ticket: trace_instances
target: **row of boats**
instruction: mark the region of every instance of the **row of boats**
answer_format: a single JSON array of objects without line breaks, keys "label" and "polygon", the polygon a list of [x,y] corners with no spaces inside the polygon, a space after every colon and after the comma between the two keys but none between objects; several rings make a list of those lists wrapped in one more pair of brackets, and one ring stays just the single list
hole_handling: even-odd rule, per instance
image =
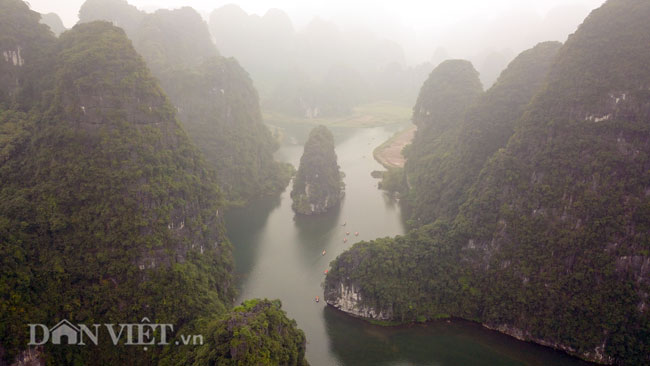
[{"label": "row of boats", "polygon": [[[316,296],[314,301],[318,303],[320,300],[319,296]],[[322,256],[324,256],[326,254],[326,250],[323,250],[322,252]],[[344,238],[342,242],[347,243],[348,239],[346,238]],[[328,273],[328,269],[327,269],[323,271],[326,276]],[[355,236],[359,236],[359,232],[355,232],[354,234]],[[347,222],[346,222],[341,225],[341,226],[345,227],[347,224]],[[350,236],[350,232],[346,232],[346,236]]]}]

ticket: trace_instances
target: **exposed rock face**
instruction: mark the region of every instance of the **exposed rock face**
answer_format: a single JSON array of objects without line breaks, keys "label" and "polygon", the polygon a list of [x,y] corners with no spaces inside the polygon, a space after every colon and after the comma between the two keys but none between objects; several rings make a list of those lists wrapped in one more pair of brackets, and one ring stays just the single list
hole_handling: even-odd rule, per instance
[{"label": "exposed rock face", "polygon": [[561,350],[569,354],[578,355],[584,359],[603,364],[613,364],[615,359],[605,354],[605,341],[591,352],[584,352],[580,353],[577,349],[559,342],[536,337],[528,331],[520,329],[508,324],[489,324],[483,323],[482,326],[491,330],[494,330],[508,335],[522,341],[533,342],[545,346]]},{"label": "exposed rock face", "polygon": [[368,305],[363,303],[360,292],[360,289],[353,284],[347,285],[339,282],[339,287],[335,289],[331,288],[329,290],[325,295],[325,299],[328,305],[330,305],[342,311],[355,316],[364,318],[388,321],[392,319],[393,315],[391,311],[379,311]]},{"label": "exposed rock face", "polygon": [[[358,243],[332,263],[325,285],[326,290],[352,281],[364,301],[382,309],[390,306],[396,319],[434,318],[443,314],[473,319],[512,336],[557,348],[590,361],[621,365],[650,365],[649,264],[650,162],[650,92],[650,48],[650,2],[634,0],[610,0],[593,12],[557,53],[543,85],[517,121],[509,141],[486,160],[454,219],[431,221],[402,237]],[[475,144],[485,144],[490,134],[476,135]],[[420,169],[433,169],[430,164]]]},{"label": "exposed rock face", "polygon": [[309,138],[305,145],[304,151],[291,194],[293,201],[293,208],[298,214],[310,215],[323,213],[339,204],[343,196],[343,190],[342,175],[337,164],[337,157],[334,150],[334,140],[330,131],[325,126],[318,126],[311,131]]},{"label": "exposed rock face", "polygon": [[20,104],[25,97],[33,97],[41,82],[34,76],[44,53],[53,43],[55,38],[46,25],[38,24],[40,14],[29,9],[28,5],[21,1],[15,0],[2,0],[0,4],[0,107],[18,104],[22,110],[24,106]]}]

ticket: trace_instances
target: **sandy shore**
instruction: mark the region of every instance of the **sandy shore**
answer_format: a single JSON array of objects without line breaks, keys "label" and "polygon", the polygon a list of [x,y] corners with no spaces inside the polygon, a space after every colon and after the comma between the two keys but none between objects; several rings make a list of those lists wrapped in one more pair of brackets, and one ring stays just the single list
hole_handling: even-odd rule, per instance
[{"label": "sandy shore", "polygon": [[403,167],[406,160],[402,154],[402,149],[412,141],[416,128],[416,126],[411,125],[410,127],[398,133],[390,139],[375,149],[373,154],[375,159],[386,168],[390,168]]}]

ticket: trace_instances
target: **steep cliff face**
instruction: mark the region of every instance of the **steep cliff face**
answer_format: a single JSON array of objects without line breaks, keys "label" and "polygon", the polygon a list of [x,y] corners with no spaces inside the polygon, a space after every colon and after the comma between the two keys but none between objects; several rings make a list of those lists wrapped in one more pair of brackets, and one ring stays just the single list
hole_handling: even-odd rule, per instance
[{"label": "steep cliff face", "polygon": [[[207,358],[195,364],[224,363],[233,358],[227,353],[213,355],[212,348],[241,346],[242,330],[256,329],[245,358],[251,364],[304,365],[305,336],[280,308],[279,302],[262,302],[253,309],[230,309],[234,293],[232,282],[232,254],[220,218],[225,204],[214,173],[178,123],[173,107],[122,30],[106,22],[83,23],[55,39],[38,21],[38,17],[19,0],[0,0],[0,18],[12,19],[11,29],[0,26],[4,36],[17,29],[16,39],[33,35],[50,43],[40,50],[41,58],[29,57],[21,67],[35,66],[20,79],[37,82],[30,92],[13,94],[10,104],[0,103],[0,285],[0,364],[73,364],[188,365],[195,347],[174,347],[181,334],[206,334],[213,331],[207,324],[232,324],[231,319],[238,320],[233,333],[217,333],[196,355]],[[140,320],[174,325],[170,346],[153,345],[149,350],[124,344],[126,334],[118,345],[100,331],[97,346],[82,347],[47,344],[28,348],[30,323],[52,326],[63,319],[86,325],[136,323]],[[0,85],[0,93],[8,95],[16,89],[14,85]],[[34,46],[27,41],[24,49]]]},{"label": "steep cliff face", "polygon": [[212,41],[206,24],[195,10],[187,7],[174,10],[159,10],[152,14],[141,12],[122,0],[89,0],[80,9],[80,22],[102,19],[124,26],[136,49],[143,57],[175,107],[178,116],[192,140],[196,143],[210,164],[216,169],[218,181],[228,200],[241,203],[258,196],[279,193],[286,187],[294,170],[288,165],[274,162],[272,154],[279,147],[262,121],[258,95],[248,74],[235,60],[220,57]]},{"label": "steep cliff face", "polygon": [[[482,277],[477,286],[498,295],[485,298],[484,305],[494,310],[484,313],[482,319],[489,324],[506,324],[532,333],[536,337],[570,345],[581,355],[594,355],[596,361],[623,360],[632,363],[648,363],[650,318],[647,307],[650,284],[647,267],[650,244],[648,220],[650,171],[648,162],[650,151],[650,43],[637,39],[650,40],[650,25],[644,20],[650,13],[650,3],[626,0],[612,0],[591,14],[561,50],[551,70],[545,90],[536,97],[506,149],[495,154],[486,165],[457,221],[464,234],[463,254]],[[516,294],[525,294],[527,305],[516,302]],[[587,327],[584,322],[595,317],[600,321]],[[540,317],[557,319],[553,322],[539,321]],[[534,309],[529,304],[548,304]],[[571,334],[577,342],[566,342]],[[548,305],[549,296],[558,300]],[[505,290],[516,286],[517,291]]]},{"label": "steep cliff face", "polygon": [[378,311],[372,306],[365,303],[361,297],[360,289],[352,283],[350,284],[346,284],[339,282],[337,287],[328,287],[325,296],[327,304],[349,314],[364,318],[388,321],[393,319],[393,314],[389,309],[384,311]]},{"label": "steep cliff face", "polygon": [[650,127],[650,41],[650,3],[631,0],[611,0],[592,13],[559,51],[541,91],[536,95],[516,125],[510,141],[487,160],[453,221],[439,220],[399,238],[358,244],[334,262],[326,280],[326,290],[354,282],[362,302],[379,311],[391,311],[396,320],[430,319],[449,315],[472,319],[519,338],[555,347],[589,360],[605,363],[638,365],[650,363],[650,316],[648,311],[650,230]]},{"label": "steep cliff face", "polygon": [[99,20],[111,21],[115,26],[122,28],[129,35],[133,34],[138,29],[146,14],[124,0],[86,0],[82,5],[79,11],[79,18],[80,22],[89,22]]},{"label": "steep cliff face", "polygon": [[[231,281],[232,256],[218,214],[222,200],[214,177],[175,119],[174,110],[121,29],[104,22],[79,25],[62,36],[49,56],[49,74],[40,76],[54,79],[42,110],[35,108],[28,114],[1,110],[3,131],[9,122],[21,127],[10,149],[0,148],[4,153],[0,173],[3,183],[0,189],[0,251],[2,255],[0,278],[9,295],[0,300],[2,331],[0,342],[7,353],[3,357],[11,358],[27,344],[26,323],[50,324],[64,318],[76,323],[93,322],[118,323],[146,317],[183,326],[196,317],[225,311],[233,296]],[[150,362],[152,355],[131,356],[129,350],[106,343],[90,349],[73,349],[45,346],[45,352],[55,363],[67,360],[121,363],[128,359],[138,364]]]},{"label": "steep cliff face", "polygon": [[299,168],[295,178],[291,195],[293,202],[292,208],[299,214],[310,215],[323,213],[339,204],[343,196],[343,188],[342,175],[337,164],[337,157],[335,152],[334,139],[330,131],[325,126],[318,126],[312,130],[305,145]]},{"label": "steep cliff face", "polygon": [[132,39],[135,48],[145,59],[153,74],[160,78],[170,71],[186,69],[194,69],[202,64],[207,59],[219,56],[219,54],[211,39],[207,26],[197,11],[189,7],[184,7],[174,10],[160,9],[153,13],[143,16],[142,20],[135,30],[127,33]]},{"label": "steep cliff face", "polygon": [[[562,44],[556,42],[545,42],[517,56],[502,73],[495,85],[486,92],[481,94],[473,103],[465,104],[465,110],[460,105],[453,110],[448,110],[448,105],[469,102],[446,90],[451,86],[443,80],[431,79],[428,88],[423,88],[420,98],[421,105],[428,101],[432,105],[428,107],[432,112],[431,123],[440,124],[440,114],[447,115],[446,120],[457,119],[454,124],[446,128],[439,126],[436,138],[432,140],[422,139],[414,139],[406,171],[413,188],[408,197],[412,207],[411,218],[414,224],[424,224],[440,219],[453,220],[460,206],[467,198],[468,191],[485,163],[499,148],[505,147],[526,107],[545,81],[551,65]],[[435,94],[448,93],[450,101],[434,102]],[[414,115],[414,120],[421,119],[427,115]]]},{"label": "steep cliff face", "polygon": [[416,103],[413,109],[413,122],[419,127],[418,136],[426,141],[435,138],[461,121],[465,110],[479,97],[483,90],[477,72],[469,61],[461,60],[448,60],[443,62],[434,69],[422,86]]},{"label": "steep cliff face", "polygon": [[29,101],[38,94],[41,82],[36,75],[41,66],[43,56],[54,43],[55,38],[46,25],[39,24],[40,14],[31,10],[24,2],[17,0],[5,0],[0,2],[0,106],[28,109]]},{"label": "steep cliff face", "polygon": [[453,134],[460,129],[466,111],[479,97],[482,92],[482,87],[477,73],[470,62],[462,60],[450,60],[442,63],[434,69],[422,87],[416,104],[413,110],[413,122],[417,127],[412,144],[405,148],[404,154],[407,159],[404,169],[409,190],[407,200],[413,212],[412,218],[420,221],[430,219],[425,215],[427,207],[431,206],[430,186],[435,184],[430,172],[440,168],[436,166],[438,159],[433,152],[437,150],[448,152]]},{"label": "steep cliff face", "polygon": [[169,73],[160,81],[164,89],[168,92],[189,135],[203,151],[208,162],[214,166],[218,173],[220,186],[232,201],[247,200],[257,196],[281,192],[286,186],[295,170],[289,165],[273,161],[273,152],[279,147],[262,121],[258,95],[248,74],[241,68],[236,60],[231,58],[214,57],[206,60],[197,68]]}]

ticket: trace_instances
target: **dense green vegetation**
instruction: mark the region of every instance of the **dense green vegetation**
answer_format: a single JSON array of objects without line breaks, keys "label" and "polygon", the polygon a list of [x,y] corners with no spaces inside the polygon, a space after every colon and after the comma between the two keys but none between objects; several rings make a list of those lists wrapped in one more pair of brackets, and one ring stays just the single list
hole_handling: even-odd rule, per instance
[{"label": "dense green vegetation", "polygon": [[395,167],[397,168],[389,168],[378,176],[381,180],[378,185],[378,188],[390,192],[391,194],[404,192],[407,188],[406,176],[404,172],[404,168]]},{"label": "dense green vegetation", "polygon": [[[63,318],[75,323],[137,323],[146,316],[153,323],[173,323],[178,334],[202,334],[212,320],[227,316],[233,297],[231,246],[224,233],[221,214],[224,203],[215,174],[183,130],[175,115],[175,110],[122,30],[104,21],[77,25],[57,40],[25,4],[17,0],[0,0],[1,16],[17,21],[2,29],[3,39],[15,40],[15,46],[27,51],[24,65],[18,65],[19,91],[32,84],[31,99],[20,93],[7,93],[13,86],[0,85],[8,101],[0,105],[0,283],[0,364],[8,363],[27,348],[29,323],[55,324]],[[47,364],[155,364],[159,361],[176,361],[192,347],[153,347],[145,353],[140,346],[114,345],[106,335],[97,347],[57,346],[47,343],[38,358]],[[259,328],[258,338],[270,344],[260,358],[304,360],[304,336],[276,305],[266,315],[285,327],[279,335],[287,338],[285,349],[276,347],[277,335]],[[13,66],[13,60],[0,59],[0,64]],[[205,346],[220,346],[209,342]]]},{"label": "dense green vegetation", "polygon": [[249,76],[234,59],[221,58],[210,37],[207,26],[196,11],[187,7],[174,10],[159,10],[152,14],[141,12],[123,0],[89,0],[80,9],[80,21],[85,22],[99,19],[112,21],[123,26],[138,52],[142,55],[177,110],[177,114],[189,136],[203,152],[207,161],[217,170],[218,181],[228,200],[234,202],[245,202],[256,196],[279,193],[287,186],[293,171],[290,166],[273,161],[272,153],[278,148],[277,143],[262,122],[258,95]]},{"label": "dense green vegetation", "polygon": [[333,207],[337,206],[343,196],[344,185],[337,161],[333,134],[325,126],[317,126],[312,130],[304,147],[304,152],[301,158],[299,168],[295,177],[291,194],[293,201],[293,209],[298,213],[308,215],[322,213]]},{"label": "dense green vegetation", "polygon": [[448,153],[451,143],[449,136],[456,131],[460,130],[465,110],[478,99],[482,92],[482,87],[477,73],[470,62],[462,60],[450,60],[442,63],[434,69],[422,87],[416,104],[413,109],[413,122],[417,127],[412,144],[407,146],[403,151],[404,155],[407,159],[404,169],[407,185],[410,190],[408,200],[418,219],[429,219],[429,217],[419,218],[425,215],[435,199],[430,189],[435,183],[435,175],[441,167],[439,163],[440,157]]},{"label": "dense green vegetation", "polygon": [[[439,214],[437,207],[421,208],[431,212],[429,222],[405,236],[360,243],[334,261],[324,286],[328,302],[339,296],[339,282],[360,289],[362,302],[379,310],[392,313],[395,320],[412,321],[452,316],[475,320],[515,336],[559,348],[580,357],[604,363],[642,365],[650,363],[650,317],[648,309],[650,246],[649,141],[650,29],[650,3],[631,0],[611,0],[593,12],[557,53],[543,86],[515,124],[503,119],[480,118],[487,123],[484,130],[467,135],[474,142],[460,145],[461,153],[478,157],[477,144],[493,154],[478,168],[469,171],[471,186],[464,201],[453,205],[454,209]],[[488,109],[499,112],[500,104],[496,95],[479,103],[496,104]],[[495,150],[511,128],[515,131],[503,148]],[[495,87],[510,84],[505,72]],[[453,192],[458,188],[442,185],[440,189]],[[512,73],[518,80],[527,74]],[[538,62],[545,63],[543,51]]]},{"label": "dense green vegetation", "polygon": [[[14,133],[3,148],[0,233],[3,254],[2,341],[9,358],[26,346],[26,322],[47,324],[65,318],[75,322],[110,322],[148,318],[182,325],[197,316],[209,314],[208,309],[223,313],[232,298],[230,246],[215,214],[222,203],[214,178],[176,121],[174,111],[121,30],[106,23],[94,23],[76,27],[62,36],[51,56],[54,89],[46,95],[45,109],[22,115],[9,111],[3,111],[3,131],[8,126]],[[89,348],[75,350],[52,347],[46,351],[54,363],[91,357],[111,362],[134,357],[124,350],[119,354],[104,344],[100,356]]]},{"label": "dense green vegetation", "polygon": [[309,364],[304,360],[306,341],[304,333],[297,328],[295,321],[287,319],[285,312],[281,310],[281,304],[279,300],[272,301],[255,299],[246,301],[221,318],[214,321],[208,325],[206,333],[206,344],[196,349],[183,364],[201,366],[205,365],[244,366],[249,365],[272,366],[305,366]]},{"label": "dense green vegetation", "polygon": [[[431,78],[421,91],[419,103],[415,108],[414,121],[420,125],[412,146],[407,148],[408,161],[405,170],[412,188],[408,196],[411,218],[414,223],[429,223],[438,218],[451,219],[458,213],[458,207],[467,199],[467,193],[487,159],[500,148],[504,147],[512,134],[516,123],[533,96],[539,89],[561,44],[554,42],[540,44],[518,56],[501,75],[495,85],[472,103],[474,95],[468,92],[461,97],[453,93],[461,93],[448,80],[433,77],[444,72],[448,75],[458,75],[458,71],[443,69],[444,63],[433,73]],[[473,80],[472,92],[476,91],[476,80]],[[423,111],[431,111],[430,116]]]},{"label": "dense green vegetation", "polygon": [[185,124],[185,128],[197,145],[201,146],[207,161],[213,164],[217,171],[225,175],[219,182],[221,187],[228,193],[231,200],[246,200],[258,195],[281,192],[285,188],[294,172],[293,166],[273,162],[272,153],[279,147],[267,127],[263,125],[256,92],[247,74],[234,59],[215,57],[205,60],[197,69],[169,73],[162,83],[182,115],[189,122]]}]

